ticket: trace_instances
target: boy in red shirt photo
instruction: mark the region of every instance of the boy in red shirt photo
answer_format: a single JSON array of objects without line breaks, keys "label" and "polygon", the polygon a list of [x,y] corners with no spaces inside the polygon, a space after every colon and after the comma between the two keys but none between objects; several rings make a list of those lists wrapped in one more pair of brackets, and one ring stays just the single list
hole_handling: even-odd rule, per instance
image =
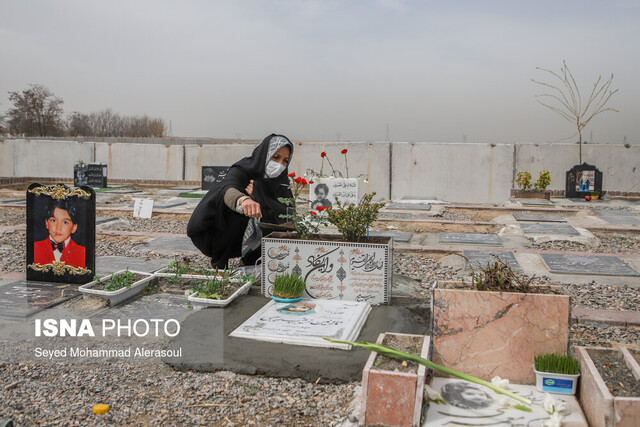
[{"label": "boy in red shirt photo", "polygon": [[70,266],[82,268],[86,267],[85,252],[85,247],[74,242],[71,236],[78,229],[77,212],[75,206],[71,201],[65,199],[63,200],[51,200],[48,205],[46,214],[45,225],[49,233],[48,238],[40,241],[34,242],[34,263],[42,265],[50,264],[54,261],[61,261]]}]

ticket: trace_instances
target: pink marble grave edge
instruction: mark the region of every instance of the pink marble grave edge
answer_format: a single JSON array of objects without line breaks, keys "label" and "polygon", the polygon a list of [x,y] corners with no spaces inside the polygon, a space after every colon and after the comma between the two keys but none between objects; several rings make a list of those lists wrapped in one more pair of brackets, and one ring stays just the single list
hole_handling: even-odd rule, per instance
[{"label": "pink marble grave edge", "polygon": [[[508,293],[457,289],[441,289],[436,286],[432,290],[432,306],[431,323],[433,355],[433,362],[488,380],[497,375],[515,382],[533,384],[535,379],[532,367],[534,355],[547,352],[567,352],[569,343],[570,309],[570,296],[562,295]],[[449,324],[454,325],[454,333],[447,337],[442,334]],[[493,305],[493,310],[481,308],[480,303]],[[527,331],[537,331],[532,340]],[[485,321],[484,326],[478,327],[480,318]],[[441,308],[436,301],[445,301]],[[505,311],[504,315],[496,315],[501,311]],[[536,326],[524,328],[527,324]],[[546,309],[540,308],[542,303]],[[555,305],[554,311],[549,309]]]}]

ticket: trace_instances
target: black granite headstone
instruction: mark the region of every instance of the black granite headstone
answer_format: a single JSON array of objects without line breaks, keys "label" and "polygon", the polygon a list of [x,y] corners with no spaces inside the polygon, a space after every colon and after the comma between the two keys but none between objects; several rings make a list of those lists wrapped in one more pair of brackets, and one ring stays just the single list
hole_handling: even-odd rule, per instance
[{"label": "black granite headstone", "polygon": [[565,198],[583,198],[595,190],[602,194],[602,172],[597,169],[595,165],[589,165],[586,162],[580,165],[576,165],[570,170],[566,172]]},{"label": "black granite headstone", "polygon": [[501,261],[508,265],[513,270],[518,271],[522,270],[518,262],[515,257],[513,252],[493,252],[482,250],[464,250],[463,254],[468,258],[468,262],[464,261],[468,268],[469,262],[473,268],[485,268],[490,263]]},{"label": "black granite headstone", "polygon": [[32,281],[84,284],[90,282],[95,274],[95,253],[96,199],[95,191],[89,186],[71,187],[61,184],[46,186],[35,183],[29,186],[27,192],[27,273],[27,280]]},{"label": "black granite headstone", "polygon": [[93,188],[107,188],[107,164],[95,163],[90,164],[78,164],[74,165],[74,185],[76,186],[87,185]]},{"label": "black granite headstone", "polygon": [[202,166],[202,177],[201,190],[209,190],[217,183],[221,182],[225,178],[230,167],[226,166]]}]

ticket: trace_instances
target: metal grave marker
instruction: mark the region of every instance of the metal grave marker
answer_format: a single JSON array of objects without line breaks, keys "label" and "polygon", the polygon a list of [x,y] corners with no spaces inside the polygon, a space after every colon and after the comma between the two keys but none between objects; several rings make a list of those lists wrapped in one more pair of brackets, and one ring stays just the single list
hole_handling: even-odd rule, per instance
[{"label": "metal grave marker", "polygon": [[488,245],[497,246],[502,246],[502,242],[498,236],[493,234],[464,233],[463,233],[439,233],[438,239],[439,243],[460,244]]},{"label": "metal grave marker", "polygon": [[473,268],[485,268],[488,263],[497,262],[496,256],[514,270],[518,271],[522,270],[513,253],[514,252],[495,252],[480,250],[464,250],[463,253],[470,261],[466,263],[468,267],[469,262]]},{"label": "metal grave marker", "polygon": [[557,235],[568,235],[573,236],[581,234],[569,224],[562,224],[528,223],[518,224],[524,233],[525,234],[550,235],[550,234]]},{"label": "metal grave marker", "polygon": [[609,276],[640,276],[639,272],[633,269],[626,263],[619,258],[614,256],[579,255],[571,254],[540,254],[543,261],[551,273],[564,274],[604,275]]},{"label": "metal grave marker", "polygon": [[304,299],[296,303],[278,303],[272,300],[231,333],[230,336],[270,342],[318,347],[336,348],[349,350],[352,346],[325,341],[322,337],[351,341],[356,340],[371,310],[371,306],[364,302]]}]

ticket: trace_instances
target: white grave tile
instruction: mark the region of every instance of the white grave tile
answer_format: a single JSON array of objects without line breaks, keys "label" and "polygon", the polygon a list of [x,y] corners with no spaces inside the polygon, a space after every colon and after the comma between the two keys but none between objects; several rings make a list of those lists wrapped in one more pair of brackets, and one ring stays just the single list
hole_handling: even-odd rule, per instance
[{"label": "white grave tile", "polygon": [[153,206],[154,202],[152,199],[148,199],[134,198],[134,203],[133,218],[143,218],[147,219],[152,217]]},{"label": "white grave tile", "polygon": [[351,341],[356,340],[371,310],[371,306],[365,302],[304,299],[297,303],[278,303],[273,300],[268,303],[230,334],[233,337],[246,338],[261,341],[307,346],[346,349],[351,349],[349,345],[334,343],[324,340],[322,337]]},{"label": "white grave tile", "polygon": [[502,246],[502,243],[499,237],[493,234],[467,233],[439,233],[439,243],[463,244],[484,245]]},{"label": "white grave tile", "polygon": [[[509,390],[532,401],[531,412],[527,412],[511,407],[504,407],[500,402],[503,396],[496,393],[492,389],[461,380],[436,377],[432,380],[431,387],[442,395],[448,404],[430,403],[423,426],[433,427],[438,426],[523,426],[540,427],[546,421],[550,419],[550,415],[543,408],[545,393],[538,392],[534,385],[521,385],[513,384],[509,386]],[[564,409],[561,411],[563,426],[584,426],[588,425],[575,396],[553,394],[553,398],[564,403]]]}]

